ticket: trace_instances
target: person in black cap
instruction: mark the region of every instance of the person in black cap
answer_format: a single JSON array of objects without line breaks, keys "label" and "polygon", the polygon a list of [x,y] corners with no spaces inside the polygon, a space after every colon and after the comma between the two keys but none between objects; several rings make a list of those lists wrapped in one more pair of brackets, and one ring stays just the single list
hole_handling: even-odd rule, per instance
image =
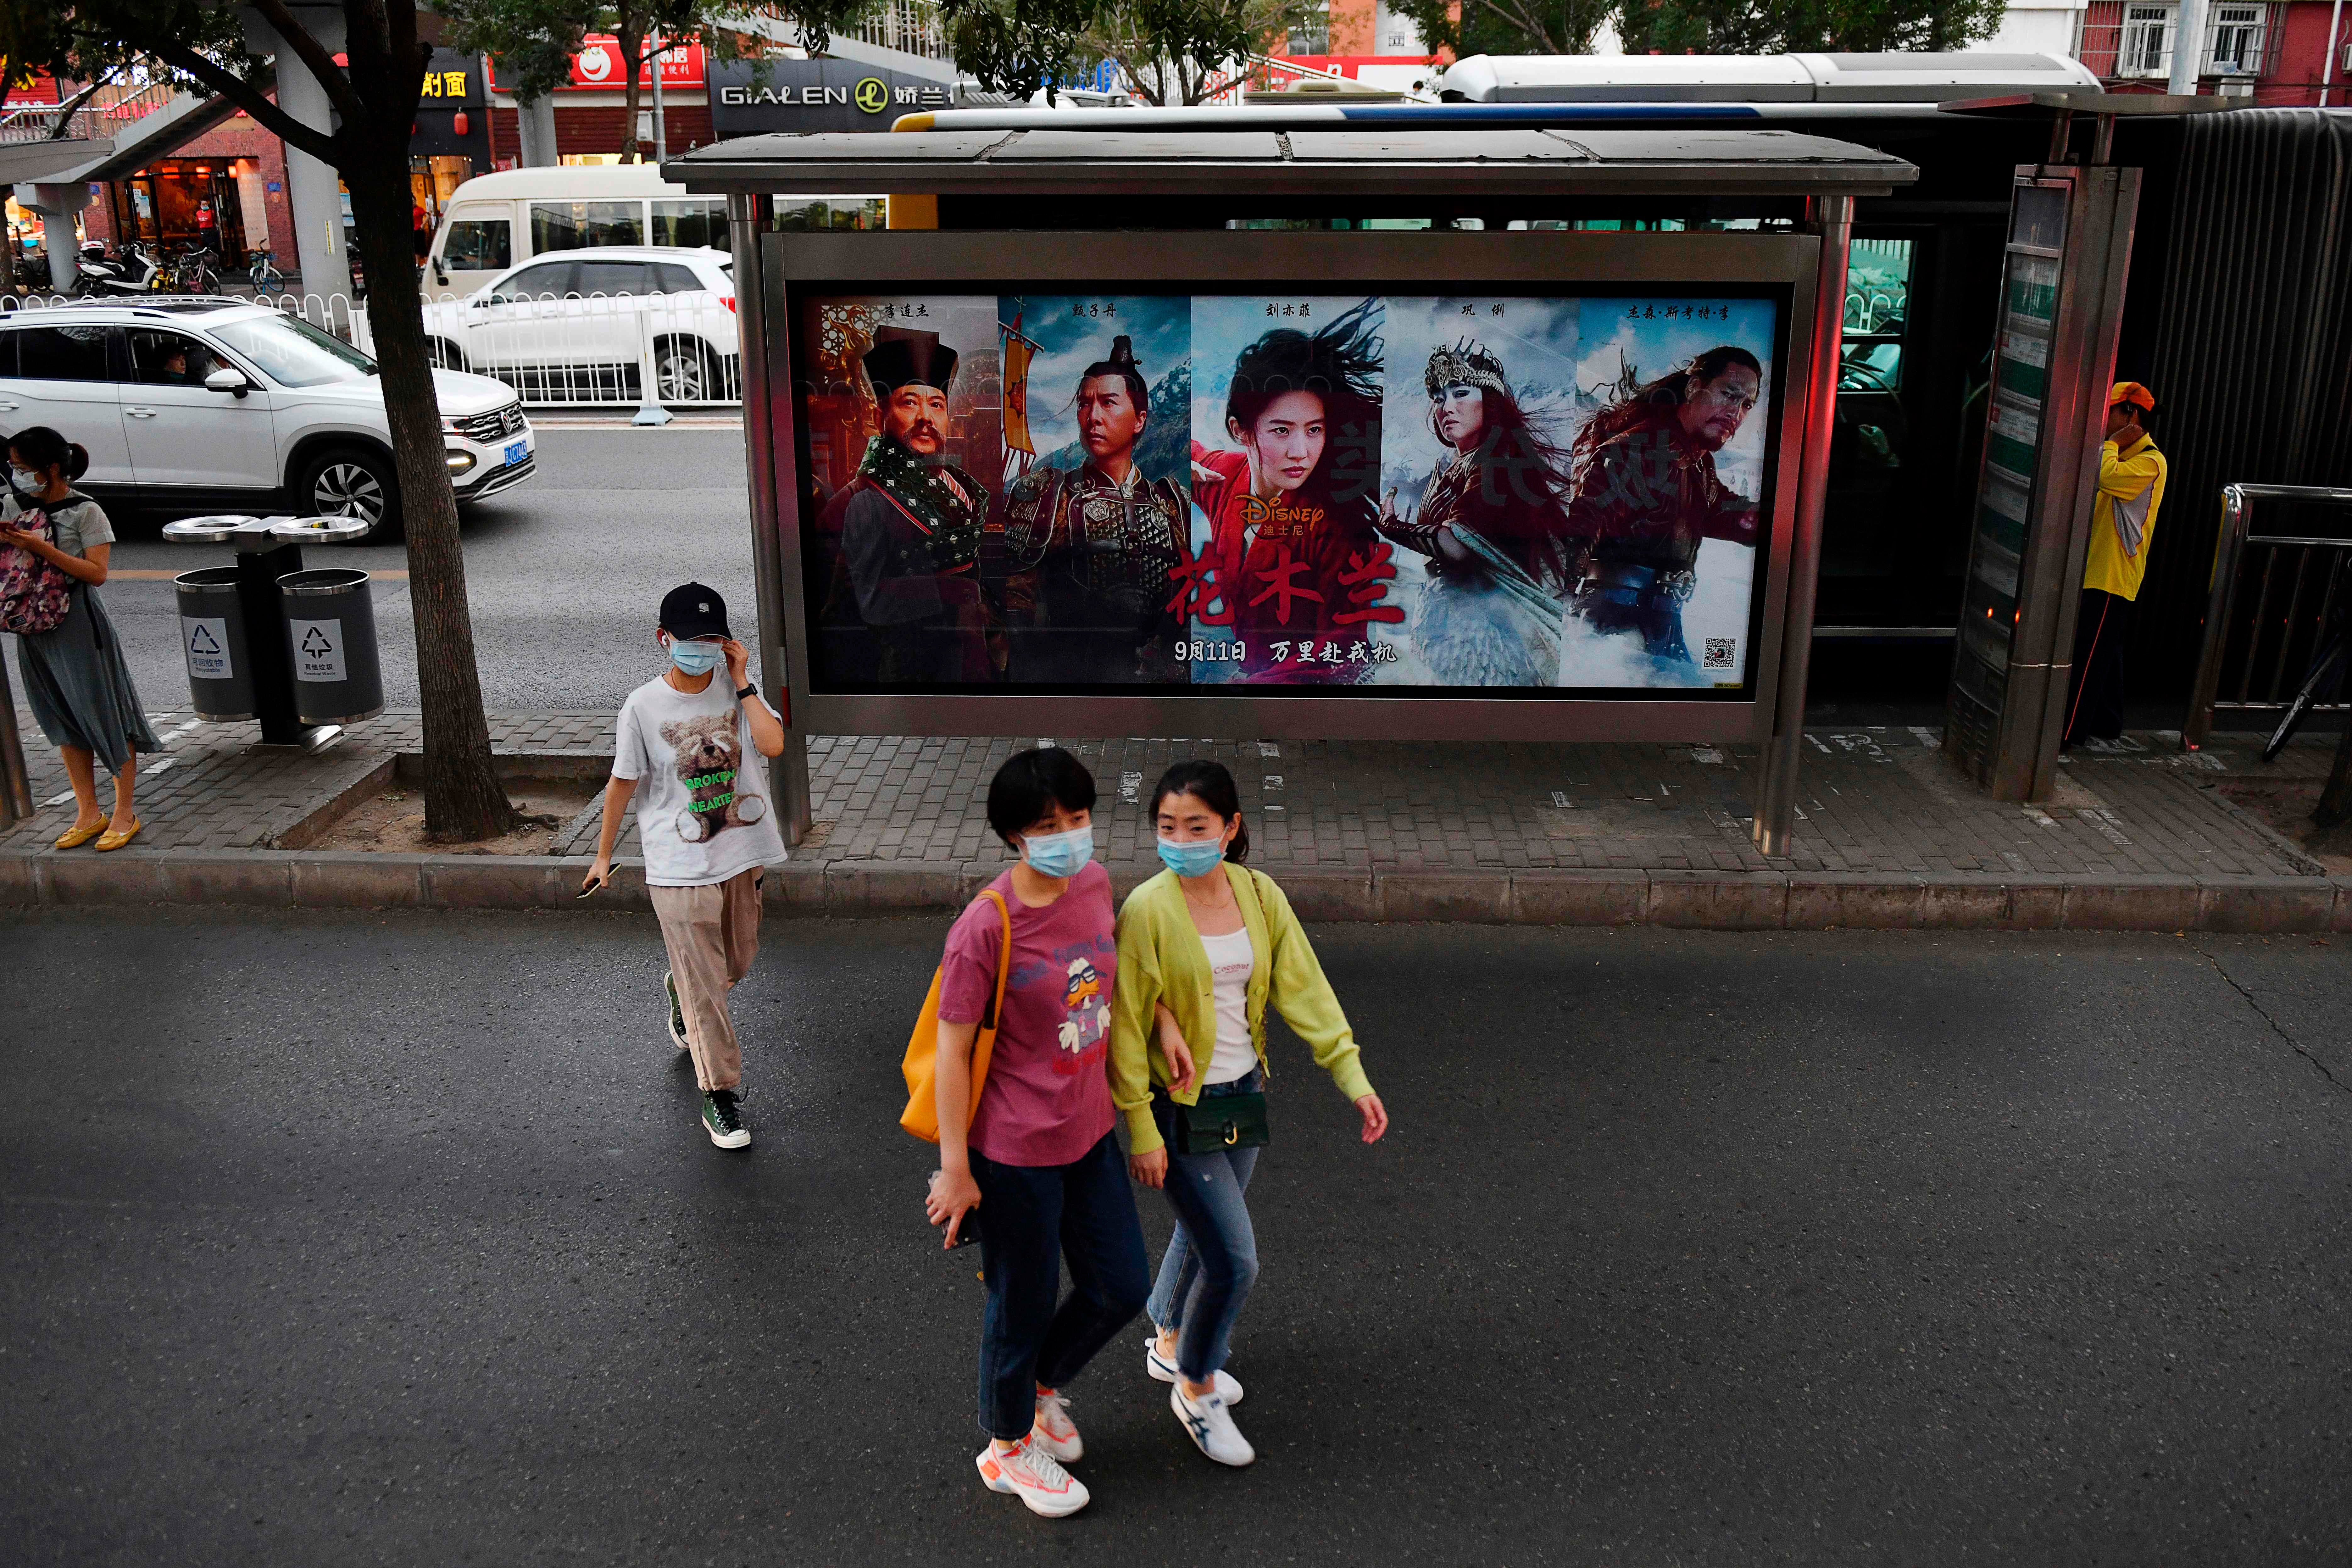
[{"label": "person in black cap", "polygon": [[648,890],[662,930],[671,968],[665,977],[670,1038],[692,1061],[702,1095],[701,1121],[714,1145],[739,1150],[751,1142],[738,1106],[742,1057],[728,1006],[728,992],[747,973],[757,950],[762,868],[786,858],[760,759],[779,756],[786,743],[782,721],[748,679],[748,649],[730,635],[724,600],[709,586],[689,582],[671,591],[662,601],[656,635],[670,663],[663,673],[632,691],[618,715],[615,760],[605,795],[598,852],[583,887],[583,898],[607,884],[624,816],[635,801]]},{"label": "person in black cap", "polygon": [[949,393],[959,358],[934,332],[884,327],[862,359],[863,368],[882,412],[882,432],[870,441],[856,478],[827,503],[819,531],[841,542],[824,618],[835,676],[886,684],[949,685],[987,681],[992,678],[978,564],[989,497],[974,476],[945,461]]}]

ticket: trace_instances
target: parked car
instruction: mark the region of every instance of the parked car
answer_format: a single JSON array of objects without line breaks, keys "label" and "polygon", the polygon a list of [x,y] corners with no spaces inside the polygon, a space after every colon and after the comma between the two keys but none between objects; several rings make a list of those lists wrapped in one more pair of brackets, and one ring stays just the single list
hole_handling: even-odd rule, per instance
[{"label": "parked car", "polygon": [[[364,517],[383,537],[397,537],[400,521],[388,420],[374,359],[297,316],[266,306],[221,298],[161,298],[144,302],[88,301],[11,312],[0,320],[0,434],[45,424],[88,448],[91,465],[79,486],[103,503],[194,511],[278,511]],[[484,377],[436,370],[436,385],[450,474],[460,503],[481,500],[525,481],[535,469],[535,437],[513,388]]]},{"label": "parked car", "polygon": [[[554,252],[597,247],[709,247],[728,249],[729,229],[725,197],[689,195],[664,178],[658,164],[533,166],[489,173],[465,181],[452,192],[426,256],[419,282],[427,302],[464,299],[510,268]],[[779,227],[818,229],[885,227],[884,197],[854,195],[827,197],[780,196],[773,198]]]},{"label": "parked car", "polygon": [[499,378],[536,401],[609,401],[639,395],[642,366],[650,357],[662,403],[696,403],[740,396],[739,342],[731,256],[711,248],[602,247],[562,252],[508,269],[465,300],[425,305],[427,342],[440,366]]}]

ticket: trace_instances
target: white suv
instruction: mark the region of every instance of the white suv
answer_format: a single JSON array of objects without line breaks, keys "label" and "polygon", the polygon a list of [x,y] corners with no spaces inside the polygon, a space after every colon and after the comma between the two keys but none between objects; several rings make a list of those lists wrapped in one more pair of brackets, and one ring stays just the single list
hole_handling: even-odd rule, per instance
[{"label": "white suv", "polygon": [[643,369],[650,364],[660,402],[691,404],[740,399],[740,347],[731,256],[710,248],[600,247],[545,253],[500,274],[465,299],[425,304],[425,332],[436,365],[495,375],[550,402],[601,402],[642,395]]},{"label": "white suv", "polygon": [[[46,425],[89,449],[90,468],[77,486],[104,503],[199,511],[294,511],[365,517],[382,538],[398,536],[398,490],[383,393],[373,359],[299,318],[271,308],[220,297],[131,302],[96,301],[9,312],[0,319],[0,434]],[[435,376],[449,470],[460,503],[478,500],[520,483],[533,472],[535,437],[513,388],[483,377],[436,369]]]}]

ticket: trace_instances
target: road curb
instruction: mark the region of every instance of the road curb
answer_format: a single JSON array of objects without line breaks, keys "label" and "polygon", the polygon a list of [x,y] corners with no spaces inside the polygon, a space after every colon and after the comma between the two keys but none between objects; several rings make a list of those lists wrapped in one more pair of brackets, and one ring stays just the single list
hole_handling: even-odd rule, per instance
[{"label": "road curb", "polygon": [[[2079,877],[1654,869],[1479,871],[1300,867],[1279,873],[1281,883],[1301,918],[1320,922],[1435,921],[1536,925],[1651,925],[1708,930],[1834,929],[2198,931],[2263,933],[2352,931],[2352,878]],[[257,909],[649,910],[641,864],[619,864],[613,886],[586,902],[575,897],[587,862],[578,858],[225,849],[143,852],[132,848],[100,856],[84,851],[0,852],[0,907],[234,906]],[[790,861],[767,871],[763,900],[777,914],[843,918],[959,910],[1003,868],[989,862]],[[1157,867],[1111,866],[1115,894],[1121,897]]]}]

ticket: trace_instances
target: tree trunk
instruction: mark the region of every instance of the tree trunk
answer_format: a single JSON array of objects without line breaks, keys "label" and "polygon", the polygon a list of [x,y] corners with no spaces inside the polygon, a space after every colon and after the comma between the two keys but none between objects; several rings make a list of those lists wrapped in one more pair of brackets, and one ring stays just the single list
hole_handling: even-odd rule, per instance
[{"label": "tree trunk", "polygon": [[342,163],[362,257],[375,286],[369,300],[370,322],[389,422],[405,530],[422,705],[426,829],[434,838],[463,841],[490,838],[511,830],[518,817],[495,773],[479,683],[455,501],[422,321],[422,295],[415,284],[406,144],[382,137]]},{"label": "tree trunk", "polygon": [[625,121],[624,131],[624,163],[634,163],[642,161],[642,149],[636,132],[640,99],[639,59],[646,39],[644,30],[629,31],[625,24],[614,34],[625,75],[624,98]]}]

